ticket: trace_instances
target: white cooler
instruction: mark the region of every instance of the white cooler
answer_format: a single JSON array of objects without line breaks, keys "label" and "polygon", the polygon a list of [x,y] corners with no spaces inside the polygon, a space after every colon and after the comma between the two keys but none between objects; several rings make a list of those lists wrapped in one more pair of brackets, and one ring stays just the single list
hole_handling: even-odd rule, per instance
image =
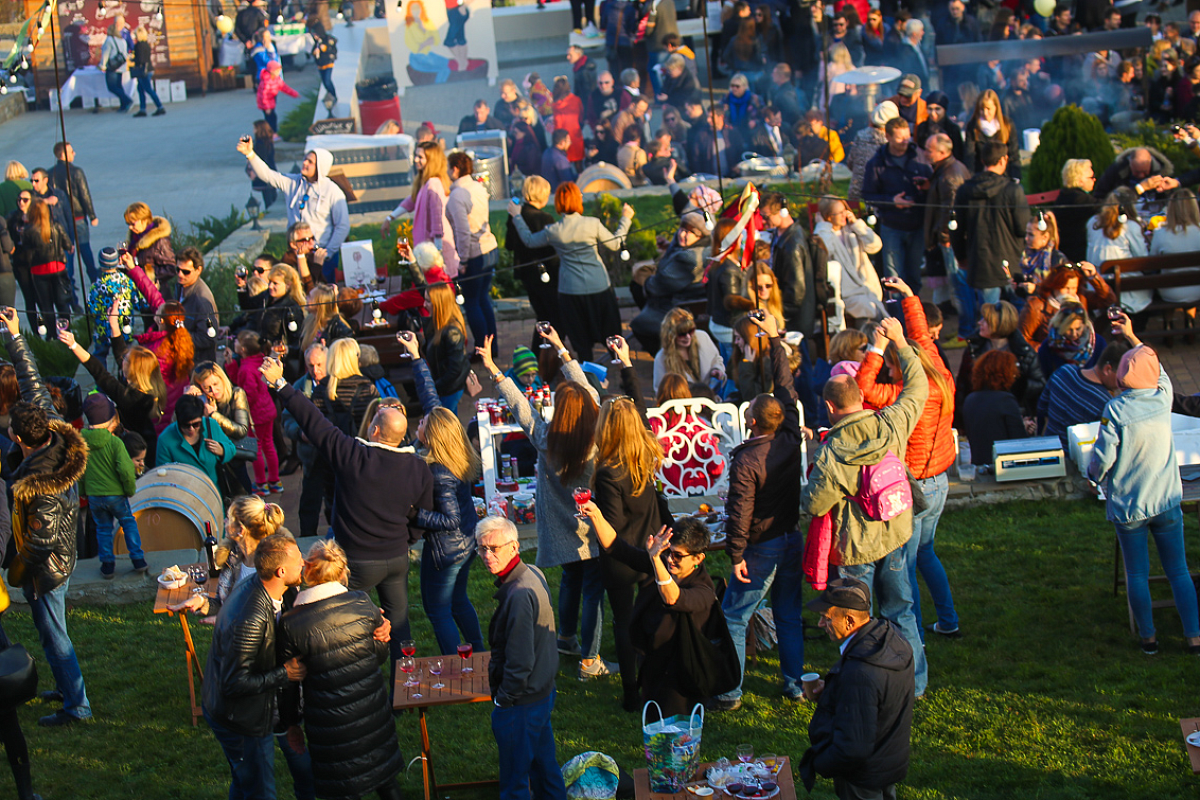
[{"label": "white cooler", "polygon": [[1031,438],[995,441],[993,447],[994,473],[996,482],[1062,477],[1066,475],[1065,457],[1061,443],[1057,435]]},{"label": "white cooler", "polygon": [[[1178,466],[1200,464],[1200,418],[1171,413],[1171,423]],[[1068,437],[1070,456],[1082,475],[1086,476],[1087,469],[1099,430],[1099,421],[1072,426],[1068,430]]]}]

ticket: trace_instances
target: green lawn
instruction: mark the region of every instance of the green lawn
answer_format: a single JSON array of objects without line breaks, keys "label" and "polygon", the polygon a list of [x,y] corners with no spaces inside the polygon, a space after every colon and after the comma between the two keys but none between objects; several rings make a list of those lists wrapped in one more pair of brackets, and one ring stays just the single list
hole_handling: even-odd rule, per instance
[{"label": "green lawn", "polygon": [[[1113,534],[1097,502],[1010,503],[948,513],[942,520],[938,549],[949,571],[965,638],[929,642],[930,691],[916,709],[911,771],[899,794],[906,798],[1194,798],[1200,782],[1191,777],[1176,718],[1200,713],[1195,695],[1198,660],[1184,655],[1179,620],[1171,609],[1156,612],[1162,651],[1154,659],[1142,655],[1128,631],[1124,597],[1111,596]],[[35,787],[45,798],[224,798],[228,772],[216,742],[204,727],[189,727],[178,624],[140,605],[76,608],[69,620],[96,716],[95,723],[64,730],[39,730],[35,718],[49,709],[38,702],[20,710],[32,753]],[[799,758],[806,747],[810,708],[780,699],[777,660],[771,652],[749,671],[745,706],[733,715],[709,715],[702,748],[705,759],[732,756],[738,743]],[[628,770],[643,765],[638,719],[620,711],[617,680],[579,684],[569,659],[563,659],[555,721],[560,761],[589,748],[610,753]],[[496,775],[496,752],[486,703],[434,710],[429,717],[442,780],[482,779]],[[18,609],[6,615],[6,630],[38,656],[43,689],[52,685],[27,614]],[[415,577],[411,593],[419,654],[432,651],[432,632],[421,611]],[[479,564],[473,572],[473,597],[485,621],[493,606],[491,585]],[[417,717],[404,714],[396,725],[406,758],[418,753]],[[825,670],[836,660],[836,648],[827,641],[808,642],[807,664]],[[1195,519],[1187,519],[1192,567],[1200,562]],[[419,764],[405,782],[409,798],[419,795]],[[290,797],[290,780],[279,758],[280,797]],[[0,796],[11,796],[11,776],[0,766]],[[207,653],[209,629],[200,629],[196,646]],[[832,798],[831,783],[823,781],[814,796]],[[710,562],[716,572],[728,572],[723,555]],[[492,791],[455,797],[495,797]],[[614,656],[609,633],[603,651]]]}]

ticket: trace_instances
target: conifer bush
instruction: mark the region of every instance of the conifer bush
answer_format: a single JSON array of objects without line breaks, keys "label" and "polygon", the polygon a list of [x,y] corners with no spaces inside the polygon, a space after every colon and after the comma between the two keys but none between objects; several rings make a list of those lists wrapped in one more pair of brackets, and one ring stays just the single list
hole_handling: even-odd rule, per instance
[{"label": "conifer bush", "polygon": [[1097,178],[1112,163],[1115,154],[1113,144],[1097,118],[1074,105],[1067,105],[1058,109],[1052,118],[1041,130],[1040,143],[1031,160],[1027,175],[1028,181],[1027,194],[1051,191],[1061,187],[1061,169],[1068,159],[1090,159]]}]

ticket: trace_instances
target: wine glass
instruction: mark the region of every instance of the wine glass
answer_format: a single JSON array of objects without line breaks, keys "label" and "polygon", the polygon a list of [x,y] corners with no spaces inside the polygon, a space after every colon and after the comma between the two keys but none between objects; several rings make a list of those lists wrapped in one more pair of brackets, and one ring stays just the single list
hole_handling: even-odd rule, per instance
[{"label": "wine glass", "polygon": [[[760,308],[756,308],[748,312],[747,316],[753,320],[765,320],[766,316],[766,311]],[[766,333],[760,329],[755,333],[756,337],[762,337],[766,336]]]},{"label": "wine glass", "polygon": [[420,698],[423,696],[420,690],[420,686],[423,673],[423,667],[419,664],[415,664],[412,677],[412,686],[415,687],[415,691],[410,694],[410,698]]},{"label": "wine glass", "polygon": [[617,336],[609,336],[606,340],[606,345],[610,351],[612,351],[614,355],[614,359],[611,363],[614,365],[622,365],[623,363],[620,359],[616,357],[617,350],[621,343],[621,337]]},{"label": "wine glass", "polygon": [[589,488],[585,487],[578,487],[573,490],[573,497],[579,508],[575,516],[579,519],[586,520],[587,516],[580,507],[591,500],[591,492]]},{"label": "wine glass", "polygon": [[468,674],[473,673],[474,669],[467,665],[467,660],[471,658],[473,651],[473,645],[468,642],[457,645],[457,653],[464,663],[459,674]]},{"label": "wine glass", "polygon": [[403,656],[407,657],[411,657],[415,656],[416,649],[414,640],[408,639],[410,640],[402,640],[400,645]]},{"label": "wine glass", "polygon": [[193,591],[196,593],[203,593],[209,576],[207,568],[203,565],[196,565],[193,578],[198,587]]},{"label": "wine glass", "polygon": [[399,665],[400,669],[407,677],[403,685],[406,687],[411,687],[415,684],[413,680],[413,673],[416,667],[415,660],[411,657],[406,657],[401,659]]},{"label": "wine glass", "polygon": [[[538,321],[536,324],[536,328],[539,333],[544,335],[548,335],[552,328],[550,322],[546,321]],[[540,349],[552,349],[553,345],[547,340],[543,339],[540,345]]]},{"label": "wine glass", "polygon": [[67,317],[56,317],[56,330],[60,333],[70,328],[70,319]]},{"label": "wine glass", "polygon": [[441,689],[446,687],[441,682],[440,676],[442,673],[444,664],[442,659],[438,658],[430,662],[428,666],[429,673],[434,676],[436,681],[431,687],[433,689]]},{"label": "wine glass", "polygon": [[749,763],[753,758],[753,746],[749,744],[741,744],[737,746],[736,752],[738,760],[742,763]]}]

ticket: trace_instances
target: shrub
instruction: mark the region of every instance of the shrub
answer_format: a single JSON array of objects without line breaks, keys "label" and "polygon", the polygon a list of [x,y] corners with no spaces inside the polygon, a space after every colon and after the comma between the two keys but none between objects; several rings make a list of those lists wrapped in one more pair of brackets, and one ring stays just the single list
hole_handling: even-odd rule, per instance
[{"label": "shrub", "polygon": [[1032,158],[1028,172],[1028,193],[1040,193],[1060,188],[1062,167],[1068,159],[1086,158],[1091,160],[1094,171],[1097,177],[1113,162],[1115,154],[1111,140],[1096,117],[1073,105],[1067,105],[1058,109],[1051,120],[1041,129],[1040,143]]},{"label": "shrub", "polygon": [[229,214],[224,217],[207,215],[199,223],[189,223],[189,231],[185,232],[171,219],[172,232],[171,237],[171,244],[176,253],[189,246],[194,247],[205,253],[212,249],[241,227],[247,220],[241,211],[231,204]]},{"label": "shrub", "polygon": [[280,123],[278,133],[283,140],[290,142],[302,143],[306,140],[310,126],[312,125],[317,105],[317,94],[315,90],[305,93],[303,100],[286,115]]},{"label": "shrub", "polygon": [[1142,146],[1156,149],[1172,161],[1176,177],[1187,171],[1200,166],[1200,160],[1193,151],[1174,139],[1168,127],[1160,127],[1147,121],[1137,123],[1132,133],[1115,134],[1114,139],[1121,150]]},{"label": "shrub", "polygon": [[[621,259],[618,251],[614,251],[602,246],[598,248],[602,261],[605,265],[613,286],[627,286],[631,279],[631,268],[635,262],[640,261],[657,259],[659,253],[654,228],[638,230],[642,222],[635,216],[631,228],[634,232],[628,234],[625,240],[625,248],[630,256],[628,260]],[[585,210],[585,214],[598,217],[608,230],[615,231],[620,223],[624,201],[606,193],[601,193],[594,198]],[[646,224],[652,224],[657,220],[645,220]]]}]

